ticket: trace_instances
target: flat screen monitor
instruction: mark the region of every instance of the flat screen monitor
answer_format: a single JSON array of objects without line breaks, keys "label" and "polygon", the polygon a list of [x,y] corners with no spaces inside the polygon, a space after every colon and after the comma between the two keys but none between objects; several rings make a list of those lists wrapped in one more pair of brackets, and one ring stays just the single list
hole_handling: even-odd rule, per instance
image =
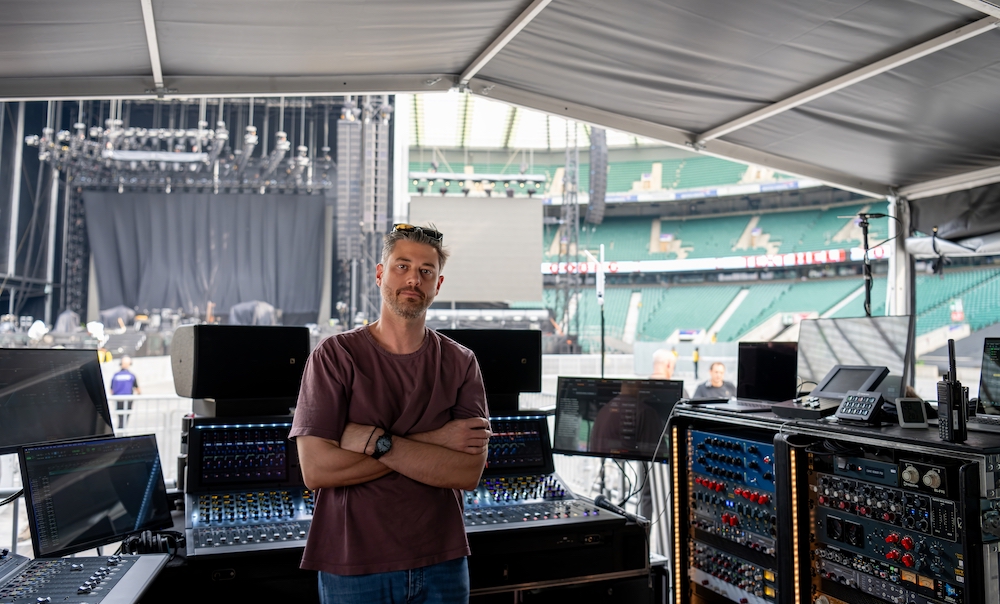
[{"label": "flat screen monitor", "polygon": [[142,531],[169,528],[172,524],[157,446],[153,434],[126,438],[100,439],[23,447],[20,454],[21,468],[35,557],[59,557],[122,540],[128,536]]},{"label": "flat screen monitor", "polygon": [[534,474],[548,474],[554,472],[554,466],[548,428],[547,415],[518,415],[516,416],[490,416],[490,425],[493,435],[490,439],[488,447],[488,458],[483,475],[487,477]]},{"label": "flat screen monitor", "polygon": [[284,488],[304,485],[295,445],[288,438],[292,422],[291,416],[261,416],[248,420],[237,418],[193,418],[188,433],[188,454],[185,493],[205,493],[238,489]]},{"label": "flat screen monitor", "polygon": [[979,390],[979,412],[991,415],[1000,415],[1000,338],[985,338],[984,343]]},{"label": "flat screen monitor", "polygon": [[797,396],[797,342],[739,342],[738,347],[737,378],[737,398],[779,402],[789,400]]},{"label": "flat screen monitor", "polygon": [[812,392],[813,396],[835,399],[843,399],[849,391],[856,391],[873,392],[888,374],[888,369],[884,367],[868,366],[834,366]]},{"label": "flat screen monitor", "polygon": [[475,355],[480,366],[491,414],[516,412],[518,396],[521,392],[541,392],[541,366],[542,346],[541,330],[477,329],[443,329],[438,332],[469,348]]},{"label": "flat screen monitor", "polygon": [[[881,316],[869,317],[804,320],[800,324],[798,343],[798,376],[800,385],[817,384],[837,365],[852,366],[883,366],[889,368],[889,375],[899,379],[889,382],[903,388],[909,384],[914,362],[913,343],[913,316]],[[885,393],[888,399],[893,393]]]},{"label": "flat screen monitor", "polygon": [[683,395],[683,382],[670,380],[607,379],[576,377],[558,377],[553,452],[572,455],[585,455],[643,461],[666,461],[669,449],[663,436],[665,424],[674,406]]},{"label": "flat screen monitor", "polygon": [[0,349],[0,454],[15,454],[22,445],[114,435],[98,357],[97,350],[45,349]]}]

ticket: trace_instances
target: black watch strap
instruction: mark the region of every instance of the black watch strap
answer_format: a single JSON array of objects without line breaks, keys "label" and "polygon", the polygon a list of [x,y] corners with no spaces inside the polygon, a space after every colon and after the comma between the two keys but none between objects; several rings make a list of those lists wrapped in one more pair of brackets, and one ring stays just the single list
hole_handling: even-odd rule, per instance
[{"label": "black watch strap", "polygon": [[376,440],[375,449],[371,457],[376,460],[387,453],[388,453],[392,445],[392,434],[386,431]]}]

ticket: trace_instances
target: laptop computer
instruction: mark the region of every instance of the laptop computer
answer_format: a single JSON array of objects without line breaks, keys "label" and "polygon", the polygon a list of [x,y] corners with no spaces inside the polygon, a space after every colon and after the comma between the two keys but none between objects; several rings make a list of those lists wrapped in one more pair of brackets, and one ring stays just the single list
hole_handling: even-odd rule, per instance
[{"label": "laptop computer", "polygon": [[774,403],[789,400],[797,395],[797,342],[739,342],[737,366],[737,397],[725,403],[705,405],[709,408],[739,413],[765,412],[770,411]]},{"label": "laptop computer", "polygon": [[968,429],[992,432],[1000,432],[1000,338],[985,338],[984,342],[979,392],[979,400],[975,415],[968,418]]}]

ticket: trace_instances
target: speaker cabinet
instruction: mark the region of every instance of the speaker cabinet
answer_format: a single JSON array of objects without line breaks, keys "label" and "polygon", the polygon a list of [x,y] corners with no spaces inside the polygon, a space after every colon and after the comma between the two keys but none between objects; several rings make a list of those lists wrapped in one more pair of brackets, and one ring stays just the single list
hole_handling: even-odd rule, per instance
[{"label": "speaker cabinet", "polygon": [[310,351],[310,335],[306,327],[265,326],[191,325],[180,327],[175,331],[171,345],[171,360],[175,389],[179,396],[201,399],[229,400],[278,399],[297,397],[304,366]]}]

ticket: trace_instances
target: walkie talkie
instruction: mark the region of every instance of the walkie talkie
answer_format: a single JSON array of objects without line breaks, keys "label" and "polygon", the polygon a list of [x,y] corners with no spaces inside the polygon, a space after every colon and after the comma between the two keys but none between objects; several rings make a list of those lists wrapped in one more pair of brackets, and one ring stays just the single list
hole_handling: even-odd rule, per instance
[{"label": "walkie talkie", "polygon": [[964,442],[967,438],[967,414],[966,391],[957,379],[956,365],[955,344],[953,339],[948,339],[949,361],[949,373],[937,384],[938,396],[938,417],[939,437],[946,442]]}]

